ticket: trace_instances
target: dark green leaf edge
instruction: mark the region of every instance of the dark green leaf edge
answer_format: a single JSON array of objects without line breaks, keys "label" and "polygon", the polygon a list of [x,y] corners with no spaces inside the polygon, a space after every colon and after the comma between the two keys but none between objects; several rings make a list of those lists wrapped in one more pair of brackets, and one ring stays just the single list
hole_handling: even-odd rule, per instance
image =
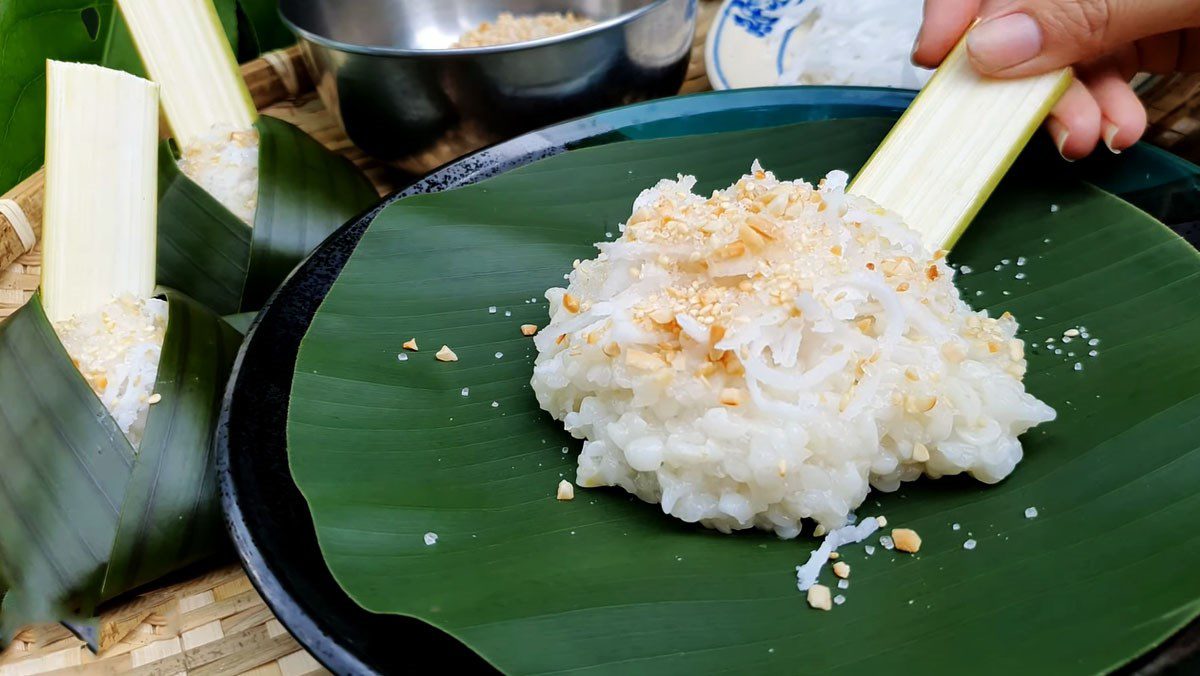
[{"label": "dark green leaf edge", "polygon": [[251,228],[221,204],[205,190],[182,172],[168,144],[163,142],[159,156],[159,186],[157,278],[162,285],[179,290],[222,315],[239,312],[250,256],[252,236]]},{"label": "dark green leaf edge", "polygon": [[175,291],[163,290],[170,305],[169,321],[154,391],[162,395],[162,400],[151,409],[143,442],[126,495],[100,600],[105,601],[219,551],[224,542],[219,505],[216,494],[216,475],[211,441],[225,384],[242,336],[197,302]]},{"label": "dark green leaf edge", "polygon": [[259,194],[248,273],[242,300],[242,310],[253,310],[261,307],[294,267],[337,228],[378,201],[378,195],[369,180],[347,159],[331,152],[297,127],[272,117],[262,116],[256,124],[261,136]]},{"label": "dark green leaf edge", "polygon": [[[156,386],[164,401],[151,410],[141,450],[136,455],[112,418],[74,366],[44,314],[38,295],[0,326],[0,394],[6,404],[0,410],[0,511],[24,517],[0,520],[0,577],[8,583],[0,607],[0,645],[8,642],[21,627],[40,622],[70,621],[96,651],[94,613],[98,604],[222,549],[222,532],[210,438],[224,386],[240,337],[209,310],[178,292],[162,290],[171,307]],[[71,454],[50,452],[66,445]]]},{"label": "dark green leaf edge", "polygon": [[327,150],[298,127],[264,115],[255,124],[260,133],[259,201],[253,229],[245,224],[180,170],[173,154],[164,142],[159,161],[159,228],[158,277],[162,284],[181,290],[222,315],[257,310],[299,261],[336,229],[379,199],[369,180],[349,161]]}]

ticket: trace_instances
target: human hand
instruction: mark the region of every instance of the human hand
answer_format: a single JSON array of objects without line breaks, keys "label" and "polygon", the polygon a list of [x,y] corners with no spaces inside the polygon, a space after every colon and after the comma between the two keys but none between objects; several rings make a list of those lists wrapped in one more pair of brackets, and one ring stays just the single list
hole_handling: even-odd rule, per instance
[{"label": "human hand", "polygon": [[978,16],[982,21],[970,31],[966,41],[969,57],[980,73],[1003,78],[1035,75],[1070,65],[1075,66],[1076,80],[1053,110],[1045,125],[1065,159],[1075,160],[1090,154],[1101,140],[1116,154],[1134,144],[1144,133],[1147,120],[1144,107],[1128,83],[1137,72],[1165,73],[1200,70],[1200,0],[925,0],[924,23],[913,51],[914,64],[933,68],[941,62]]}]

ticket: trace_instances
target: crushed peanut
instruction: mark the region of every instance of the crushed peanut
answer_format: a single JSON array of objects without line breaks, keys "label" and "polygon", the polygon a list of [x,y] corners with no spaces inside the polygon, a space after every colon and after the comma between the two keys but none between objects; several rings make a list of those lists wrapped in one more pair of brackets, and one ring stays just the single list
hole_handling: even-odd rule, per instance
[{"label": "crushed peanut", "polygon": [[832,565],[832,569],[835,575],[839,578],[845,579],[849,577],[851,569],[849,565],[843,561],[838,561]]},{"label": "crushed peanut", "polygon": [[811,608],[828,611],[832,609],[832,598],[830,589],[824,585],[818,584],[814,584],[807,590],[807,601]]},{"label": "crushed peanut", "polygon": [[148,403],[152,405],[159,403],[162,399],[162,395],[158,393],[153,393],[155,394],[151,394],[147,400]]},{"label": "crushed peanut", "polygon": [[435,355],[436,359],[443,362],[454,362],[458,361],[458,356],[454,353],[452,349],[445,345],[443,345]]},{"label": "crushed peanut", "polygon": [[530,15],[517,16],[509,12],[502,12],[493,22],[484,22],[462,35],[451,47],[456,48],[476,48],[518,43],[560,35],[582,29],[596,24],[594,20],[572,13],[547,12]]},{"label": "crushed peanut", "polygon": [[538,326],[533,324],[523,324],[520,328],[522,335],[527,337],[532,336],[536,334],[538,330]]},{"label": "crushed peanut", "polygon": [[574,485],[569,481],[564,479],[559,482],[557,489],[557,500],[562,501],[569,501],[574,499]]},{"label": "crushed peanut", "polygon": [[410,338],[409,340],[404,342],[402,346],[404,349],[416,352],[418,349],[417,340],[414,338]]},{"label": "crushed peanut", "polygon": [[922,542],[920,537],[914,530],[902,528],[892,530],[892,539],[897,550],[910,553],[915,553],[919,551]]}]

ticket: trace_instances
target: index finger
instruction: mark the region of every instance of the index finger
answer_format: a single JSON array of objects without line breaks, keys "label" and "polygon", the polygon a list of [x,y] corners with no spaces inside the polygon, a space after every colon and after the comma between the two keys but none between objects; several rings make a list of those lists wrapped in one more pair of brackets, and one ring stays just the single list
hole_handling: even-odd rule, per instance
[{"label": "index finger", "polygon": [[965,33],[980,13],[982,0],[925,0],[923,24],[914,47],[913,62],[917,65],[929,68],[937,67]]}]

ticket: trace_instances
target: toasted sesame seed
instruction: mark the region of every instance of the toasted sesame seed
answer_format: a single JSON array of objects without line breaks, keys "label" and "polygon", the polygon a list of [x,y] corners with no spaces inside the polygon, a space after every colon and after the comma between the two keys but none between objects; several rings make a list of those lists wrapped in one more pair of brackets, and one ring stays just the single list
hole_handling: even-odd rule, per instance
[{"label": "toasted sesame seed", "polygon": [[158,393],[153,393],[155,394],[150,395],[147,400],[149,404],[153,405],[159,403],[162,399],[162,395]]}]

